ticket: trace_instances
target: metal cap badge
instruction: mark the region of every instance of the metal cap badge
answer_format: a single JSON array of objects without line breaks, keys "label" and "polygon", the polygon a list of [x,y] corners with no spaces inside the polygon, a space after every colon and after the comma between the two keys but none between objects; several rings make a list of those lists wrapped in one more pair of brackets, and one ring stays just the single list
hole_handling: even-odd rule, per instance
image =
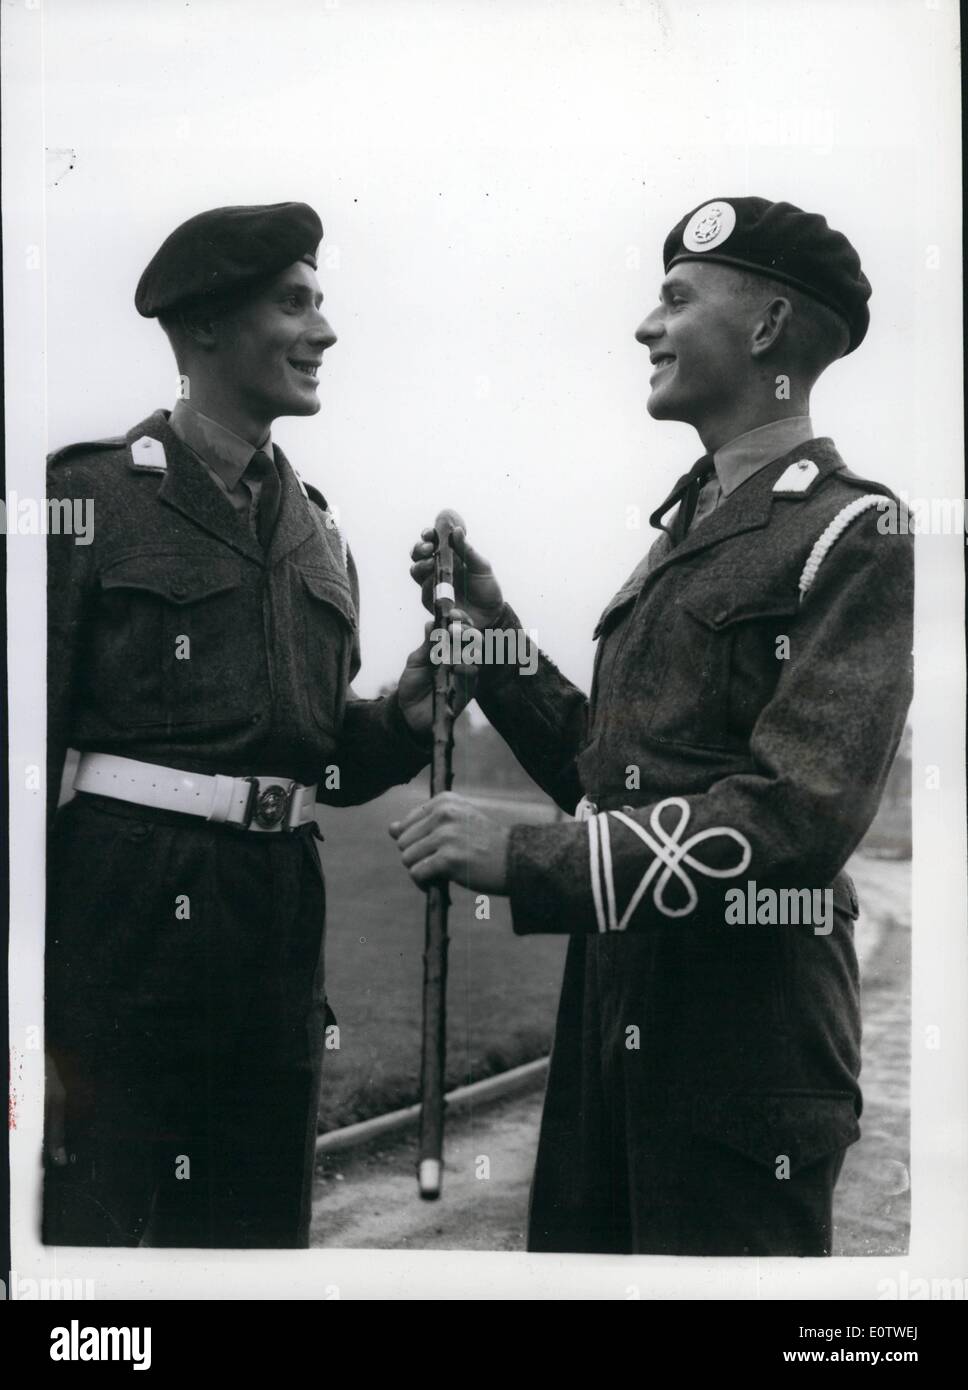
[{"label": "metal cap badge", "polygon": [[715,201],[705,205],[694,214],[682,232],[682,241],[685,248],[690,251],[700,253],[713,248],[726,240],[732,232],[736,224],[736,213],[731,204],[724,201]]}]

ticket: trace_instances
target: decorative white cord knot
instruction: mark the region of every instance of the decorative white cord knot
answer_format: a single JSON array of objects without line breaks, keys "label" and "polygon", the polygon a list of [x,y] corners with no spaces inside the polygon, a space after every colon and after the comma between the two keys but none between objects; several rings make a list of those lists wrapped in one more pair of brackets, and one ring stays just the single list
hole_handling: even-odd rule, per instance
[{"label": "decorative white cord knot", "polygon": [[[644,895],[655,880],[653,903],[658,911],[670,918],[684,917],[694,910],[698,902],[697,890],[683,865],[704,876],[712,878],[730,878],[742,873],[751,862],[752,852],[749,842],[741,832],[725,826],[711,827],[681,841],[691,815],[689,803],[682,797],[669,797],[656,804],[648,818],[653,834],[620,810],[591,816],[588,820],[592,891],[599,931],[624,931]],[[617,921],[608,816],[626,825],[652,852],[654,857],[633,894],[621,918]],[[739,844],[741,853],[738,863],[726,868],[717,868],[707,864],[690,852],[704,841],[724,836]],[[665,901],[665,890],[674,878],[685,888],[687,903],[683,908],[671,908]],[[661,819],[663,811],[671,806],[678,811],[678,820],[671,833],[664,828]]]}]

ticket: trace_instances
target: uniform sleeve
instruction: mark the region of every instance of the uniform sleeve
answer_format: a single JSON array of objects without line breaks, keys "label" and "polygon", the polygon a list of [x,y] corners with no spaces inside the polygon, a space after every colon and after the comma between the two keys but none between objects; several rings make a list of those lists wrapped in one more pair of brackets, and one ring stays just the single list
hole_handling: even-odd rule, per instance
[{"label": "uniform sleeve", "polygon": [[[537,665],[533,671],[511,664],[485,666],[481,671],[476,696],[480,708],[513,752],[525,771],[558,806],[571,815],[583,793],[575,763],[586,741],[589,702],[583,692],[569,682],[543,653],[537,652]],[[509,630],[521,630],[521,621],[507,604],[496,626]]]},{"label": "uniform sleeve", "polygon": [[[333,761],[339,772],[339,786],[326,786],[333,778],[322,776],[316,800],[331,805],[357,805],[375,798],[391,787],[408,782],[430,762],[431,742],[417,739],[411,732],[400,710],[396,692],[374,699],[361,699],[349,688],[347,697],[339,744]],[[346,551],[346,566],[356,613],[360,612],[358,575],[351,553]],[[354,635],[349,680],[354,680],[362,666],[358,637]]]},{"label": "uniform sleeve", "polygon": [[912,692],[913,550],[910,536],[881,534],[872,513],[855,522],[829,550],[790,630],[791,649],[771,699],[762,710],[751,735],[751,771],[722,778],[705,792],[597,816],[571,825],[513,827],[509,849],[509,893],[515,932],[583,933],[606,930],[647,931],[723,914],[728,890],[754,880],[760,885],[797,889],[829,886],[859,843],[875,814],[902,732]]},{"label": "uniform sleeve", "polygon": [[328,787],[321,781],[316,800],[333,805],[357,805],[377,797],[392,786],[408,782],[430,762],[431,746],[420,741],[411,733],[399,708],[396,693],[375,699],[360,699],[349,692],[338,751],[334,761],[340,772],[338,788]]},{"label": "uniform sleeve", "polygon": [[[93,589],[93,544],[80,544],[68,527],[57,533],[52,527],[47,542],[47,824],[50,830],[56,811],[66,752],[71,743],[73,717],[85,628]],[[75,495],[80,496],[70,465],[48,466],[48,497],[54,502],[72,506]],[[92,519],[96,528],[96,515]]]}]

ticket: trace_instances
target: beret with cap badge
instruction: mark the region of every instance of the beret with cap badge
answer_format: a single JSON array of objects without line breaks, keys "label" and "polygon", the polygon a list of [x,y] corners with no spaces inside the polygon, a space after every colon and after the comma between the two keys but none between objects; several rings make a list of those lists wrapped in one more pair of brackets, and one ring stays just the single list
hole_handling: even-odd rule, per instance
[{"label": "beret with cap badge", "polygon": [[680,261],[705,261],[734,266],[790,285],[837,313],[846,323],[850,333],[848,353],[862,342],[869,324],[870,283],[862,270],[858,254],[846,237],[829,226],[823,216],[806,212],[787,202],[774,202],[758,197],[711,199],[684,217],[666,238],[662,255],[666,272]]},{"label": "beret with cap badge", "polygon": [[300,259],[316,269],[316,252],[324,232],[317,213],[304,202],[286,202],[269,205],[229,206],[205,211],[187,220],[168,236],[142,274],[135,295],[135,305],[141,316],[154,317],[176,305],[202,296],[241,288],[247,283],[277,273]]}]

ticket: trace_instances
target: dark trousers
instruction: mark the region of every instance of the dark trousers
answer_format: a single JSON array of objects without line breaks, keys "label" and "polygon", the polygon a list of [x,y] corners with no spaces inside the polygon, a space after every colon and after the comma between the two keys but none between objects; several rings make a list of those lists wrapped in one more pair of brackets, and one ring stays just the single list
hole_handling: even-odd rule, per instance
[{"label": "dark trousers", "polygon": [[[669,1064],[672,1051],[684,1052],[688,1042],[672,1025],[644,1034],[641,1051],[625,1048],[625,1024],[648,1015],[639,1002],[648,974],[650,943],[645,938],[576,938],[570,943],[545,1101],[529,1211],[528,1250],[537,1252],[620,1253],[691,1256],[822,1256],[831,1254],[833,1193],[848,1143],[856,1136],[853,1097],[790,1092],[736,1085],[709,1091],[708,1075],[717,1059],[709,1055],[705,1086],[687,1083]],[[663,1034],[673,1042],[658,1061]],[[649,1009],[656,1014],[662,1001],[654,994]]]},{"label": "dark trousers", "polygon": [[528,1249],[533,1252],[639,1254],[693,1256],[825,1256],[831,1254],[833,1193],[846,1149],[833,1152],[781,1179],[773,1166],[658,1118],[650,1141],[638,1144],[636,1152],[620,1151],[613,1142],[576,1137],[572,1152],[583,1152],[583,1166],[561,1183],[560,1163],[549,1155],[546,1140],[536,1168],[529,1214]]},{"label": "dark trousers", "polygon": [[256,835],[89,797],[78,797],[59,812],[49,847],[46,979],[46,1044],[66,1089],[64,1165],[46,1160],[42,1240],[49,1244],[227,1247],[306,1247],[308,1235],[321,1062],[326,1020],[323,968],[325,891],[312,835]]}]

